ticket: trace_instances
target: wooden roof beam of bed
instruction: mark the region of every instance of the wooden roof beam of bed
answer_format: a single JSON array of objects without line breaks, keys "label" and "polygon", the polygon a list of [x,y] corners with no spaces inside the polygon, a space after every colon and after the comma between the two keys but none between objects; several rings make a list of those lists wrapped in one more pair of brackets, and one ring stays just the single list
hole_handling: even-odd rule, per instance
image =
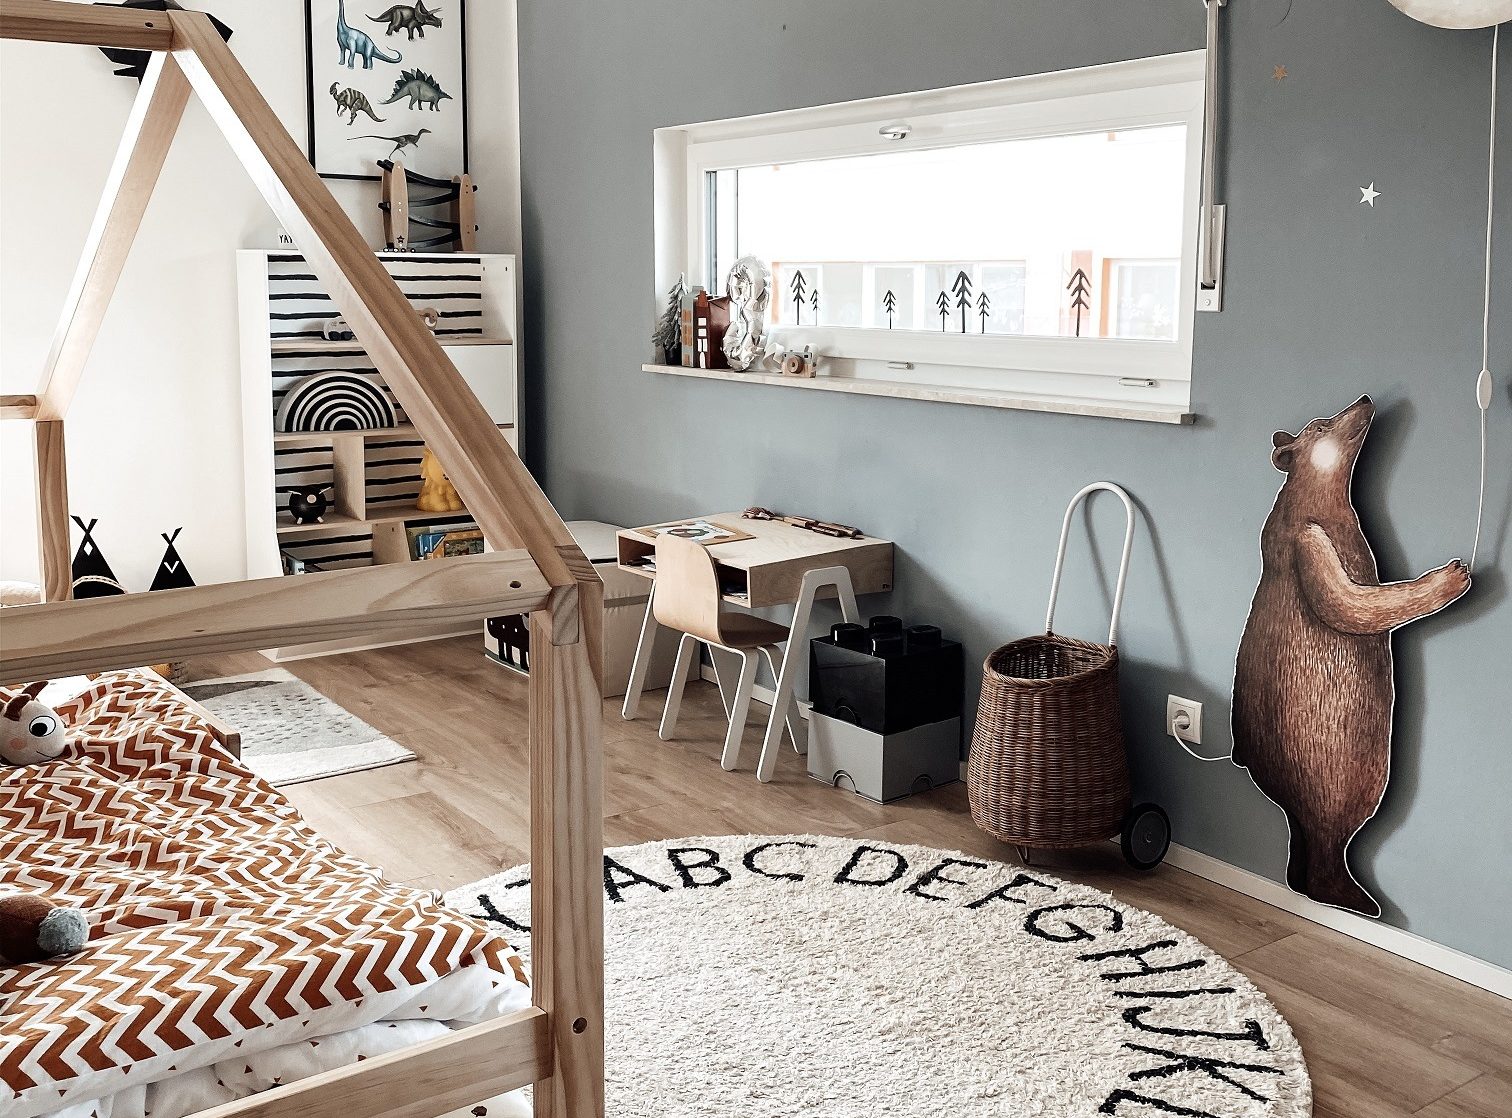
[{"label": "wooden roof beam of bed", "polygon": [[125,9],[91,4],[61,3],[54,0],[7,0],[0,8],[0,38],[161,51],[167,51],[173,47],[173,31],[163,12]]},{"label": "wooden roof beam of bed", "polygon": [[227,652],[365,635],[403,634],[423,622],[475,622],[488,615],[530,612],[544,607],[552,592],[526,552],[515,550],[429,562],[415,562],[38,605],[6,610],[0,629],[0,682],[15,682]]},{"label": "wooden roof beam of bed", "polygon": [[35,418],[38,401],[36,395],[26,394],[7,394],[0,396],[0,420],[30,420]]},{"label": "wooden roof beam of bed", "polygon": [[182,117],[191,89],[174,56],[164,53],[151,57],[107,179],[52,341],[40,381],[38,419],[65,418]]}]

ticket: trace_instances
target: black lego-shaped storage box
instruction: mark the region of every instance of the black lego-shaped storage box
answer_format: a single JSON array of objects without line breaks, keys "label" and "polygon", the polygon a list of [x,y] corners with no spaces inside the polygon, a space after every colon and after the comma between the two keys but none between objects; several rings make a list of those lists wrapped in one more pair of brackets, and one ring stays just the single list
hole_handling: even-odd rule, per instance
[{"label": "black lego-shaped storage box", "polygon": [[898,618],[877,617],[865,628],[858,625],[835,625],[830,636],[812,639],[810,646],[809,692],[814,711],[886,736],[960,716],[963,705],[963,652],[959,642],[943,640],[937,627],[920,625],[905,630]]}]

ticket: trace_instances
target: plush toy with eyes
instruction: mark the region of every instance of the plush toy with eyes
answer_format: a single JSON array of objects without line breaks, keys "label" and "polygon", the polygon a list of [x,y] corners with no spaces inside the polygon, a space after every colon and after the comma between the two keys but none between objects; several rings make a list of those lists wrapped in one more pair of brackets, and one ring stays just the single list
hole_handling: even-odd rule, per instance
[{"label": "plush toy with eyes", "polygon": [[54,709],[37,698],[48,681],[32,683],[5,704],[0,719],[0,764],[18,766],[52,761],[62,755],[66,747],[66,732],[63,722]]}]

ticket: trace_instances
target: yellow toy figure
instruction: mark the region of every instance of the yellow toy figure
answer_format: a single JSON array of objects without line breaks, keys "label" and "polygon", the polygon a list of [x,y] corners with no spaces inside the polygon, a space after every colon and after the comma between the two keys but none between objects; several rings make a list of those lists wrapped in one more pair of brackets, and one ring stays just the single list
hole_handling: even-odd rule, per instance
[{"label": "yellow toy figure", "polygon": [[427,446],[424,452],[421,464],[422,484],[415,507],[423,511],[435,513],[464,511],[464,506],[438,459]]}]

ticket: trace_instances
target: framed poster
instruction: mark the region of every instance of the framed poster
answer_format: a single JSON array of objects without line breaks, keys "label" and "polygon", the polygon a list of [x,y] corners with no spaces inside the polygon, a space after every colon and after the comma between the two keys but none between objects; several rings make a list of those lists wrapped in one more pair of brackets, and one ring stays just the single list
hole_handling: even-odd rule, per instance
[{"label": "framed poster", "polygon": [[466,90],[465,0],[426,0],[385,4],[383,0],[305,0],[309,110],[309,156],[318,174],[327,178],[379,180],[378,159],[401,159],[406,168],[431,177],[449,179],[468,170]]}]

